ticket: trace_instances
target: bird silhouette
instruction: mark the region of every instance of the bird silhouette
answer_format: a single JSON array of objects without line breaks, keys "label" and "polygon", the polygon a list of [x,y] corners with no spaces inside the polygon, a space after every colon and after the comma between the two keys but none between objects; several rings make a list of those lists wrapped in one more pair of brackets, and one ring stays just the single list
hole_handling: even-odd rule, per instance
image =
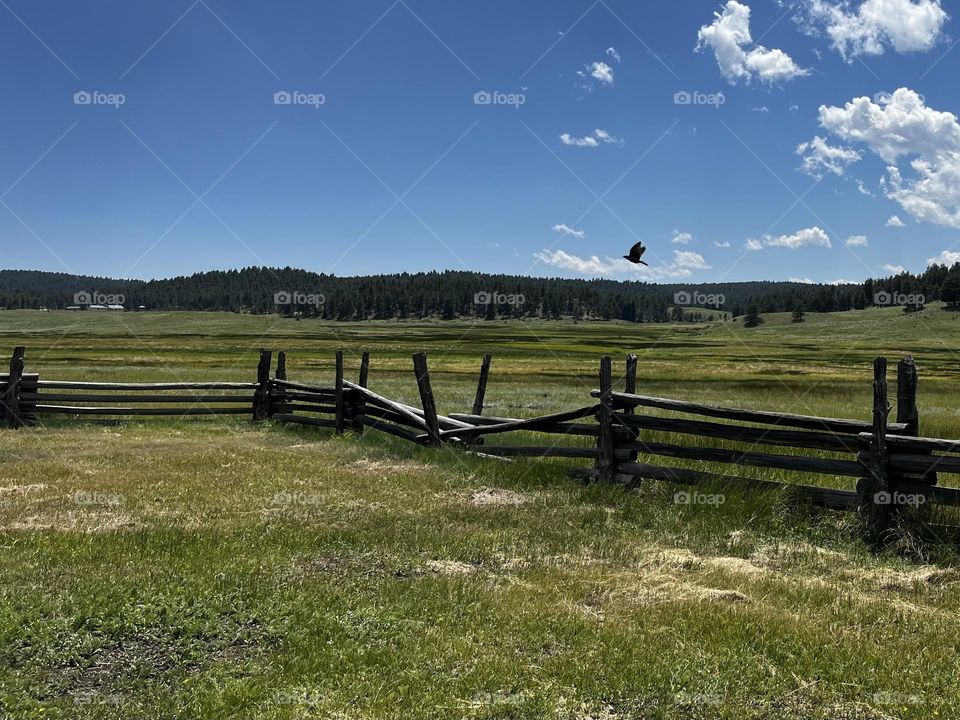
[{"label": "bird silhouette", "polygon": [[646,250],[646,249],[642,242],[638,242],[630,249],[629,254],[623,256],[625,259],[635,264],[641,264],[647,266],[649,264],[641,259]]}]

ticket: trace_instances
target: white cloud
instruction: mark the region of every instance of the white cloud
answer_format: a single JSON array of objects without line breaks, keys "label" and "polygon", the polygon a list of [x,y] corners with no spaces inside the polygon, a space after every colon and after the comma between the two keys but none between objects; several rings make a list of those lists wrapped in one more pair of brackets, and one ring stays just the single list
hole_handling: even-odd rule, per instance
[{"label": "white cloud", "polygon": [[951,267],[960,261],[960,252],[945,250],[944,249],[939,256],[928,259],[927,264],[929,266],[936,264]]},{"label": "white cloud", "polygon": [[675,231],[671,242],[684,245],[688,244],[693,239],[692,234],[685,232]]},{"label": "white cloud", "polygon": [[822,178],[825,173],[829,172],[839,176],[843,176],[847,167],[861,159],[861,155],[855,150],[848,148],[830,146],[823,137],[816,136],[810,141],[797,145],[796,154],[803,156],[801,171],[816,178]]},{"label": "white cloud", "polygon": [[598,128],[592,133],[580,138],[574,137],[568,133],[564,133],[559,137],[564,145],[580,147],[599,147],[600,142],[607,144],[613,144],[619,146],[623,146],[623,139],[612,135],[607,131]]},{"label": "white cloud", "polygon": [[816,284],[812,279],[808,278],[790,277],[789,282],[805,284]]},{"label": "white cloud", "polygon": [[863,235],[855,235],[847,238],[846,245],[850,247],[865,247],[869,246],[868,238]]},{"label": "white cloud", "polygon": [[948,16],[941,6],[941,0],[866,0],[853,12],[849,1],[838,2],[831,0],[807,0],[806,17],[810,29],[821,30],[830,38],[832,46],[849,62],[861,55],[882,55],[888,47],[899,53],[927,51],[934,47],[942,38],[943,27]]},{"label": "white cloud", "polygon": [[810,72],[798,66],[786,53],[778,49],[768,49],[759,45],[747,50],[753,43],[749,27],[750,7],[735,0],[729,0],[721,13],[715,13],[715,21],[710,25],[705,25],[700,28],[696,50],[701,51],[708,46],[714,53],[723,76],[731,85],[742,79],[749,81],[755,77],[765,82],[772,83],[806,75]]},{"label": "white cloud", "polygon": [[590,76],[604,85],[612,85],[614,82],[614,72],[612,67],[601,61],[596,61],[587,66]]},{"label": "white cloud", "polygon": [[632,275],[651,281],[689,277],[697,270],[707,270],[711,268],[699,253],[675,250],[672,263],[648,267],[634,264],[619,258],[593,256],[585,258],[560,250],[544,250],[533,255],[537,260],[547,265],[585,275],[605,276],[620,275]]},{"label": "white cloud", "polygon": [[904,266],[900,265],[885,264],[883,267],[883,270],[894,275],[899,275],[907,271]]},{"label": "white cloud", "polygon": [[580,239],[585,238],[585,231],[575,229],[563,223],[553,226],[552,230],[564,236],[571,236]]},{"label": "white cloud", "polygon": [[791,235],[771,236],[767,235],[759,239],[748,239],[746,249],[752,251],[760,250],[766,247],[775,247],[793,249],[810,246],[815,246],[828,248],[832,247],[829,237],[825,231],[818,227],[814,227],[801,230]]},{"label": "white cloud", "polygon": [[901,88],[890,94],[881,94],[874,100],[867,97],[855,98],[841,107],[820,106],[820,125],[846,142],[862,142],[887,163],[887,176],[882,184],[886,196],[898,202],[904,210],[917,220],[953,227],[960,227],[960,126],[956,115],[927,107],[923,98],[909,88]]},{"label": "white cloud", "polygon": [[857,285],[862,284],[862,281],[845,279],[835,279],[827,284],[837,286],[844,285]]},{"label": "white cloud", "polygon": [[905,224],[897,215],[893,215],[886,221],[885,225],[888,227],[895,227],[900,228],[905,227]]},{"label": "white cloud", "polygon": [[619,53],[613,47],[609,47],[606,51],[606,54],[618,63],[622,62],[621,61],[621,57]]},{"label": "white cloud", "polygon": [[728,241],[718,242],[719,241],[714,241],[714,245],[719,248],[730,248],[732,244]]}]

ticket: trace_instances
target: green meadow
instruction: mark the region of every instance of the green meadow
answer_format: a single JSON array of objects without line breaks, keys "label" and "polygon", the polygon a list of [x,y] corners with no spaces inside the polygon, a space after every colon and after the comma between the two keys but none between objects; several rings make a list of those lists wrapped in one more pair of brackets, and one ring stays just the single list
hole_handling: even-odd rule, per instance
[{"label": "green meadow", "polygon": [[[912,536],[879,554],[859,540],[857,516],[793,506],[776,494],[746,494],[705,487],[710,502],[679,504],[674,487],[650,481],[635,490],[581,484],[565,474],[578,460],[489,460],[456,450],[419,448],[371,430],[361,437],[227,418],[98,423],[61,420],[0,435],[0,718],[553,718],[579,720],[754,718],[952,718],[960,701],[956,659],[960,641],[960,556],[948,535]],[[611,355],[620,374],[626,353],[638,354],[638,392],[747,408],[869,419],[873,358],[914,355],[919,369],[921,432],[960,439],[960,314],[934,306],[910,315],[891,308],[809,316],[802,325],[772,314],[760,328],[744,329],[740,322],[655,325],[555,322],[432,322],[334,323],[221,313],[125,313],[0,311],[0,354],[25,344],[27,370],[49,380],[254,381],[259,347],[286,351],[289,379],[332,383],[335,349],[344,348],[349,378],[356,374],[361,351],[371,352],[370,388],[393,399],[419,403],[410,354],[426,349],[440,412],[470,412],[482,353],[494,354],[485,413],[520,418],[589,405],[601,356]],[[799,482],[790,472],[750,469],[737,474]],[[824,483],[849,488],[847,478],[823,478]],[[700,470],[720,467],[677,461]]]}]

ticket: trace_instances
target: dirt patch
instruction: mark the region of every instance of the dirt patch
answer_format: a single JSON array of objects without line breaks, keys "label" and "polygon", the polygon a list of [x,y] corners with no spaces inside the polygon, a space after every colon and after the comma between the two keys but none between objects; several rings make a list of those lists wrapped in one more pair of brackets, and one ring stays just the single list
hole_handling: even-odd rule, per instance
[{"label": "dirt patch", "polygon": [[464,576],[476,573],[479,569],[477,565],[460,561],[444,560],[430,560],[423,566],[423,570],[429,573],[441,575],[447,575]]}]

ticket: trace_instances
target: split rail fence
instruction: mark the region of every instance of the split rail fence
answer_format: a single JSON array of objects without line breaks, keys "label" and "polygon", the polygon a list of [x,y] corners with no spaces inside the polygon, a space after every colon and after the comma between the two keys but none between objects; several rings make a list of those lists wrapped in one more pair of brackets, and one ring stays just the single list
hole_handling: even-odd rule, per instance
[{"label": "split rail fence", "polygon": [[[600,359],[599,388],[591,393],[591,404],[573,410],[531,418],[490,417],[483,414],[492,356],[483,357],[475,400],[470,413],[443,415],[438,412],[425,352],[412,356],[420,408],[393,400],[369,389],[370,354],[362,353],[357,383],[345,379],[343,351],[337,351],[333,386],[291,381],[287,378],[286,355],[280,351],[272,377],[272,350],[261,350],[256,382],[127,383],[44,380],[25,371],[25,348],[15,348],[8,373],[0,375],[0,427],[36,425],[46,416],[148,417],[153,416],[248,415],[254,420],[304,425],[360,434],[369,427],[424,446],[452,445],[489,457],[552,457],[593,460],[592,467],[572,469],[570,475],[585,480],[634,486],[644,480],[785,491],[802,502],[838,510],[859,510],[871,535],[877,537],[898,522],[906,509],[931,502],[960,506],[960,490],[938,484],[939,474],[960,474],[960,440],[919,437],[916,366],[910,356],[897,363],[896,420],[890,421],[886,358],[875,359],[871,419],[867,421],[723,407],[636,394],[637,356],[627,356],[622,391],[615,390],[611,357]],[[773,469],[813,476],[850,479],[853,488],[836,489],[828,485],[772,481],[685,467],[675,461]],[[554,438],[540,445],[488,445],[486,438],[521,432]],[[559,436],[592,438],[591,447],[565,445]],[[746,448],[704,447],[704,440],[740,445]],[[649,439],[655,433],[683,439],[670,443]],[[663,464],[658,458],[670,458],[675,464]],[[756,448],[777,448],[776,454]]]}]

